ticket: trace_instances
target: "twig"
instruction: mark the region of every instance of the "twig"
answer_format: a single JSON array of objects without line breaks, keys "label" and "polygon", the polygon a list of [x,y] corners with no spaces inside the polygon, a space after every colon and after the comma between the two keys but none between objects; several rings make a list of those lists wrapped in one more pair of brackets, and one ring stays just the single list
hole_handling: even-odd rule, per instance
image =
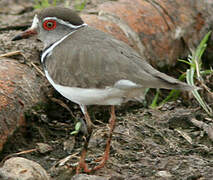
[{"label": "twig", "polygon": [[50,100],[57,103],[66,109],[71,115],[74,119],[78,119],[76,117],[68,106],[68,105],[65,104],[62,100],[54,98],[54,97],[49,96]]},{"label": "twig", "polygon": [[55,166],[62,166],[68,161],[74,157],[78,158],[80,158],[76,155],[80,153],[79,152],[77,152],[64,158],[59,161]]},{"label": "twig", "polygon": [[16,153],[11,154],[7,156],[1,161],[0,166],[1,167],[7,159],[11,158],[12,157],[24,154],[26,154],[37,151],[37,148],[33,149],[23,151]]},{"label": "twig", "polygon": [[39,72],[37,73],[40,73],[44,78],[45,76],[45,74],[41,71],[39,67],[32,62],[29,63]]},{"label": "twig", "polygon": [[201,81],[201,85],[210,95],[212,99],[213,97],[213,92],[211,92],[210,88],[207,86],[205,86],[207,85],[202,82],[204,81]]},{"label": "twig", "polygon": [[193,144],[192,139],[187,133],[178,129],[175,129],[175,131],[179,133],[188,143]]},{"label": "twig", "polygon": [[17,55],[19,55],[23,56],[26,61],[27,59],[27,62],[29,62],[28,66],[30,64],[31,65],[35,68],[38,73],[44,77],[45,77],[45,74],[41,71],[39,67],[32,62],[28,60],[24,54],[20,51],[13,51],[15,52],[11,52],[0,55],[0,58],[9,57]]},{"label": "twig", "polygon": [[190,120],[193,124],[194,125],[197,127],[198,127],[204,130],[204,132],[206,132],[208,136],[211,140],[212,142],[213,140],[213,124],[209,124],[209,125],[201,121],[196,120],[198,119],[192,118]]},{"label": "twig", "polygon": [[44,77],[45,77],[44,73],[40,70],[40,68],[31,61],[28,60],[26,56],[21,52],[21,54],[27,62],[31,63],[29,64],[31,65],[36,69],[38,73],[42,75]]},{"label": "twig", "polygon": [[12,52],[11,52],[0,55],[0,58],[7,57],[9,57],[17,55],[22,55],[21,51],[14,51]]}]

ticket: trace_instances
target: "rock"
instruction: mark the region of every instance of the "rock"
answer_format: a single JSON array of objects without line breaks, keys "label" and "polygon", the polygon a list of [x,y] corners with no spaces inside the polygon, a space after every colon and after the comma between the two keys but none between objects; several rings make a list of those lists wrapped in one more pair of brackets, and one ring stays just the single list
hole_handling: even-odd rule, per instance
[{"label": "rock", "polygon": [[14,131],[18,128],[26,125],[24,113],[31,107],[35,105],[36,103],[44,101],[44,95],[42,90],[41,92],[42,84],[42,80],[37,75],[35,69],[25,64],[22,64],[14,59],[2,58],[0,60],[0,152],[2,149],[4,144],[7,140],[9,136],[12,136]]},{"label": "rock", "polygon": [[64,152],[65,150],[68,154],[72,154],[71,153],[73,150],[75,144],[75,140],[74,136],[70,136],[69,139],[65,140],[63,143],[64,148],[63,146]]},{"label": "rock", "polygon": [[108,177],[104,177],[93,175],[79,174],[74,176],[70,179],[73,180],[109,180],[112,178]]},{"label": "rock", "polygon": [[171,178],[172,176],[170,172],[166,171],[158,171],[156,174],[157,176],[165,178]]},{"label": "rock", "polygon": [[4,164],[3,167],[0,168],[0,179],[3,180],[49,180],[49,177],[46,171],[37,163],[33,161],[20,157],[9,158]]},{"label": "rock", "polygon": [[43,143],[36,143],[37,147],[36,147],[38,151],[42,154],[47,153],[53,150],[53,149],[50,145]]},{"label": "rock", "polygon": [[98,4],[96,9],[97,15],[92,14],[82,15],[82,17],[86,23],[103,31],[110,33],[118,39],[127,43],[140,53],[143,59],[144,59],[156,66],[161,67],[169,65],[172,66],[176,64],[178,58],[186,56],[190,53],[190,49],[195,49],[200,41],[209,30],[213,22],[213,16],[212,12],[213,8],[213,0],[208,0],[204,1],[200,0],[195,1],[191,0],[156,1],[158,2],[135,0],[119,0],[115,1],[105,1],[104,3]]}]

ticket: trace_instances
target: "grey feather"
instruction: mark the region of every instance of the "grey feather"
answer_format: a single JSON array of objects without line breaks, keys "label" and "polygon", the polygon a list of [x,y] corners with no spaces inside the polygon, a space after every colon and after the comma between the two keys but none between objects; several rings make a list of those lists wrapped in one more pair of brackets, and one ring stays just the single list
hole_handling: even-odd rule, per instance
[{"label": "grey feather", "polygon": [[47,58],[45,62],[48,71],[55,83],[66,86],[86,88],[104,88],[113,86],[118,80],[124,79],[129,80],[135,83],[140,87],[147,88],[162,88],[169,89],[192,90],[196,88],[158,71],[140,57],[138,53],[126,44],[101,31],[98,30],[91,27],[83,27],[78,30],[65,39],[62,43],[55,47],[53,52]]}]

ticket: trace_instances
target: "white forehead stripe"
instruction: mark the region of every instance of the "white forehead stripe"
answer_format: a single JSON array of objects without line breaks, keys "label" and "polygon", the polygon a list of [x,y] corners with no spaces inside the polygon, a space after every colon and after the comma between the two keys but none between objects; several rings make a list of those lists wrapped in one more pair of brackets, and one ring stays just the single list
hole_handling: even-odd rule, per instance
[{"label": "white forehead stripe", "polygon": [[62,24],[71,28],[75,29],[83,26],[87,26],[87,24],[86,23],[79,25],[74,25],[66,21],[64,21],[55,17],[47,17],[43,19],[43,22],[47,20],[53,19],[54,20],[55,20],[61,24]]},{"label": "white forehead stripe", "polygon": [[37,13],[34,17],[32,24],[30,29],[34,29],[38,27],[38,23],[39,21],[37,15]]}]

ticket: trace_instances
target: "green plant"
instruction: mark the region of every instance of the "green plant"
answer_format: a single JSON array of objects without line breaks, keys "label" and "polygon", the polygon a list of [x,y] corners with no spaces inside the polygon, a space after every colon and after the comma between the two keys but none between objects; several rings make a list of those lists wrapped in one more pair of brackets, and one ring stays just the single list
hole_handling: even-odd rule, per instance
[{"label": "green plant", "polygon": [[[176,90],[176,89],[171,90],[167,97],[164,99],[159,103],[158,104],[158,99],[160,95],[160,91],[161,93],[160,89],[157,89],[156,92],[154,99],[153,99],[151,104],[150,107],[154,109],[155,108],[160,107],[166,103],[172,100],[176,100],[178,98],[180,94],[180,90]],[[185,74],[183,74],[179,77],[179,80],[183,81],[181,80],[185,79]]]},{"label": "green plant", "polygon": [[152,101],[151,105],[149,107],[154,109],[154,108],[158,107],[158,106],[157,102],[160,94],[160,89],[158,89],[157,88],[156,93],[153,100]]},{"label": "green plant", "polygon": [[81,128],[81,124],[82,126],[81,122],[77,122],[75,126],[75,130],[70,133],[72,135],[78,134]]},{"label": "green plant", "polygon": [[73,4],[75,10],[78,11],[82,11],[85,7],[87,3],[87,0],[73,0],[72,2],[68,0],[64,1],[66,0],[51,0],[53,1],[49,0],[34,0],[34,9],[41,9],[46,8],[50,6],[55,6],[58,4],[56,3],[62,2],[63,2],[63,3],[65,7],[69,7]]},{"label": "green plant", "polygon": [[[191,68],[187,69],[186,76],[187,83],[194,86],[194,82],[195,76],[203,88],[209,92],[207,93],[212,93],[209,89],[204,83],[203,79],[201,75],[204,74],[213,73],[213,71],[212,70],[208,70],[202,71],[202,62],[201,58],[207,46],[207,41],[210,35],[211,35],[211,31],[207,33],[195,51],[194,53],[193,51],[191,56],[188,56],[188,61],[184,60],[179,60],[190,65],[190,67]],[[196,89],[192,91],[193,94],[196,99],[205,111],[211,116],[213,115],[213,113],[212,109],[208,105],[201,97],[197,89]]]},{"label": "green plant", "polygon": [[56,6],[58,0],[52,0],[52,2],[49,2],[49,0],[34,0],[35,3],[34,8],[37,9],[41,9],[46,8],[50,6]]},{"label": "green plant", "polygon": [[80,11],[82,11],[85,7],[87,3],[87,0],[75,0],[74,5],[75,10]]},{"label": "green plant", "polygon": [[[205,85],[203,80],[202,75],[207,75],[213,73],[213,71],[212,69],[206,70],[202,70],[202,60],[201,58],[207,46],[207,41],[210,35],[211,35],[211,31],[207,33],[198,46],[194,52],[193,51],[191,56],[190,54],[187,59],[188,60],[178,60],[185,63],[189,65],[190,67],[191,68],[187,69],[186,73],[183,73],[179,78],[179,80],[182,80],[186,78],[188,84],[194,86],[194,79],[197,79],[200,83],[203,88],[209,93],[213,96],[212,93],[209,88]],[[180,93],[180,91],[178,90],[174,90],[170,91],[169,95],[158,105],[157,102],[160,92],[158,89],[157,92],[155,96],[151,105],[150,106],[151,108],[155,108],[161,106],[167,102],[172,99],[177,99]],[[212,110],[208,105],[201,97],[198,91],[198,89],[196,89],[192,91],[192,92],[194,96],[204,110],[211,116],[213,115],[213,111]]]}]

